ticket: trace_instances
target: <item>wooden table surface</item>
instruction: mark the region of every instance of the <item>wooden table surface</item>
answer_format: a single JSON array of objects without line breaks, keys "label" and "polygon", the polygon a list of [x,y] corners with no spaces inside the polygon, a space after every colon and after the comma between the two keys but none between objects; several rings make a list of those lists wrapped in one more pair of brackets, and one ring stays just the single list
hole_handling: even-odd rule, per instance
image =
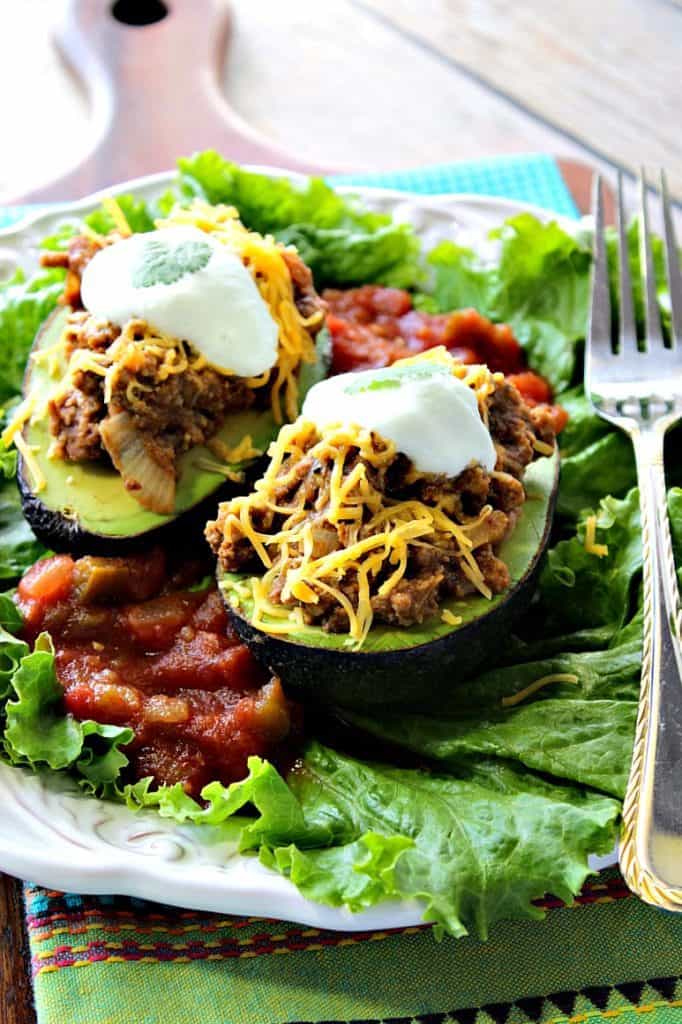
[{"label": "wooden table surface", "polygon": [[[682,201],[682,140],[678,124],[681,98],[682,0],[520,0],[352,0],[233,0],[235,28],[224,75],[224,89],[238,113],[273,141],[314,162],[338,168],[384,169],[511,152],[545,151],[598,164],[606,170],[667,167],[676,198]],[[55,176],[88,149],[89,130],[85,99],[50,45],[49,20],[60,8],[60,0],[24,0],[19,4],[0,4],[0,95],[15,98],[3,103],[3,133],[16,144],[4,146],[0,166],[0,197],[38,184],[49,171]],[[192,0],[175,0],[176,8]]]},{"label": "wooden table surface", "polygon": [[[643,162],[650,171],[665,165],[676,199],[682,202],[682,145],[679,122],[682,81],[678,64],[682,47],[682,0],[573,0],[569,3],[527,0],[512,5],[503,0],[358,0],[236,0],[235,28],[222,85],[233,106],[251,125],[299,157],[340,169],[384,169],[515,152],[542,151],[599,166],[612,177],[619,168],[632,176]],[[48,31],[59,0],[24,0],[19,4],[0,4],[0,90],[3,97],[3,130],[7,141],[0,164],[0,198],[42,183],[41,179],[64,171],[88,149],[88,115],[84,98],[52,48]],[[35,1022],[30,995],[19,885],[0,876],[0,1019],[6,1024]]]}]

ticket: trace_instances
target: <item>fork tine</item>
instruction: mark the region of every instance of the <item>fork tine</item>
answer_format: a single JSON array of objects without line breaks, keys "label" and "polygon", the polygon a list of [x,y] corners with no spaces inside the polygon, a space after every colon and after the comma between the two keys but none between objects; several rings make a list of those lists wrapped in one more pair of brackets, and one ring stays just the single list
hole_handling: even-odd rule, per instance
[{"label": "fork tine", "polygon": [[608,268],[604,232],[604,215],[602,198],[601,175],[595,174],[593,180],[592,208],[594,220],[593,269],[588,335],[588,358],[586,362],[586,373],[589,373],[592,356],[598,354],[611,356],[611,319]]},{"label": "fork tine", "polygon": [[652,249],[648,223],[647,194],[647,183],[644,168],[640,171],[639,196],[639,224],[640,260],[645,302],[646,341],[648,349],[654,345],[662,347],[663,341],[656,288]]},{"label": "fork tine", "polygon": [[671,212],[669,193],[665,171],[661,168],[660,177],[663,210],[664,232],[668,284],[670,296],[672,329],[674,344],[682,350],[682,274],[674,224]]},{"label": "fork tine", "polygon": [[627,226],[624,207],[623,173],[619,171],[617,185],[618,198],[617,221],[618,245],[619,299],[619,353],[633,352],[637,351],[637,335],[633,307],[632,288],[627,233]]}]

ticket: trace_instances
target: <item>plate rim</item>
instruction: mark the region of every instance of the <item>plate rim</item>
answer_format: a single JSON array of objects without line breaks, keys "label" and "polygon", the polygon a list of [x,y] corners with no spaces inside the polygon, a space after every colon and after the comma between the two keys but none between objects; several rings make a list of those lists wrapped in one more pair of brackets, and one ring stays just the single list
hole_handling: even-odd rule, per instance
[{"label": "plate rim", "polygon": [[[510,212],[523,211],[545,218],[550,218],[565,227],[576,226],[582,218],[574,219],[558,213],[546,207],[501,196],[462,192],[442,193],[416,193],[405,190],[384,188],[379,186],[342,184],[336,185],[331,180],[330,187],[339,194],[351,197],[355,195],[398,201],[418,200],[419,205],[439,207],[462,204],[485,207],[491,203]],[[42,219],[79,212],[109,196],[124,194],[131,191],[170,184],[177,179],[177,170],[168,170],[141,176],[100,189],[81,198],[57,203],[39,204],[35,211],[29,211],[16,221],[0,229],[0,244],[39,224]],[[284,177],[295,183],[304,184],[312,176],[283,168],[257,164],[243,164],[243,169],[273,177]]]}]

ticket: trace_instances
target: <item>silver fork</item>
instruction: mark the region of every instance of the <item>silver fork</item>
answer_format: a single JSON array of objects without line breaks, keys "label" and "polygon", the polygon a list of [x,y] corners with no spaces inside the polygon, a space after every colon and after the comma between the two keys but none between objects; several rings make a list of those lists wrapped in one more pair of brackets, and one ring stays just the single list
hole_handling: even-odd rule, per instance
[{"label": "silver fork", "polygon": [[644,638],[640,697],[635,745],[623,813],[620,856],[622,870],[629,887],[649,903],[682,912],[682,621],[667,512],[663,454],[665,433],[682,415],[682,277],[665,175],[660,172],[667,274],[670,295],[673,336],[672,347],[665,347],[658,306],[647,207],[647,182],[642,170],[639,203],[640,250],[646,326],[644,341],[638,345],[627,251],[622,182],[619,175],[618,188],[619,318],[617,343],[613,345],[601,181],[595,177],[593,203],[595,223],[592,294],[585,367],[585,390],[598,414],[627,433],[634,446],[639,487],[643,550]]}]

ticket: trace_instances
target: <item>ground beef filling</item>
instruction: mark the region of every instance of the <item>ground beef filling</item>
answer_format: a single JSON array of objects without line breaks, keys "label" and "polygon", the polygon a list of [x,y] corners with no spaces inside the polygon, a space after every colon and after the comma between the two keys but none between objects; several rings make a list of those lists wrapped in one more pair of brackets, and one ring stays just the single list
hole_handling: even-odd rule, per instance
[{"label": "ground beef filling", "polygon": [[262,669],[229,628],[223,603],[213,583],[196,588],[205,567],[187,563],[174,574],[160,549],[147,554],[122,558],[71,558],[65,554],[42,560],[32,567],[18,586],[18,602],[24,621],[23,637],[31,643],[42,630],[49,630],[55,650],[57,675],[64,692],[64,709],[78,719],[131,727],[135,736],[125,750],[130,762],[125,777],[129,781],[151,776],[158,784],[179,782],[192,796],[198,796],[203,786],[216,778],[226,784],[246,776],[248,755],[258,754],[286,767],[295,758],[295,744],[300,728],[300,711],[285,698],[279,680]]},{"label": "ground beef filling", "polygon": [[[177,456],[214,436],[229,415],[248,408],[255,402],[255,394],[242,378],[225,376],[208,367],[187,370],[159,381],[159,359],[145,351],[135,366],[126,367],[117,379],[108,407],[105,403],[102,377],[90,371],[76,373],[71,389],[49,404],[49,414],[55,455],[76,462],[102,459],[110,455],[101,427],[108,417],[123,412],[129,413],[150,457],[161,466],[174,472]],[[67,332],[67,356],[78,348],[104,352],[120,335],[120,329],[112,324],[99,321],[83,311],[80,293],[80,280],[87,264],[103,246],[119,239],[120,235],[113,233],[100,241],[86,236],[77,236],[70,241],[68,250],[43,254],[42,265],[63,267],[68,271],[62,302],[73,308]],[[302,295],[306,285],[305,274],[298,270]]]},{"label": "ground beef filling", "polygon": [[[145,349],[126,362],[116,377],[109,402],[105,403],[103,377],[92,370],[76,371],[70,387],[49,403],[50,428],[54,439],[53,455],[76,462],[110,459],[140,503],[158,512],[169,512],[172,508],[178,457],[192,447],[210,442],[230,415],[269,401],[269,387],[253,390],[244,378],[222,375],[208,366],[192,367],[190,347],[185,345],[185,355],[191,360],[187,369],[164,377],[160,371],[162,358]],[[122,334],[116,325],[99,321],[82,309],[80,284],[84,268],[102,247],[121,238],[115,232],[102,240],[80,235],[71,240],[66,251],[44,253],[42,262],[45,266],[66,268],[67,276],[62,302],[73,308],[67,330],[67,357],[80,348],[103,354]],[[311,273],[294,251],[281,251],[291,277],[296,305],[303,316],[312,317],[324,307],[314,288]],[[140,442],[148,475],[155,478],[154,486],[141,486],[139,479],[126,473],[122,453]]]},{"label": "ground beef filling", "polygon": [[[361,461],[368,480],[387,502],[415,500],[440,508],[456,523],[472,522],[490,507],[475,537],[475,558],[485,585],[493,595],[503,592],[511,584],[507,566],[497,555],[501,543],[514,527],[525,498],[522,476],[537,454],[536,441],[555,441],[546,422],[536,428],[534,410],[529,410],[512,384],[502,381],[488,401],[489,426],[497,454],[497,465],[491,474],[479,465],[470,466],[455,479],[433,474],[415,474],[410,460],[400,453],[379,469],[361,456],[357,448],[349,448],[343,467],[344,481]],[[394,567],[387,563],[371,581],[372,622],[408,627],[435,616],[446,599],[466,597],[477,591],[463,566],[459,545],[453,536],[442,532],[410,546],[405,572],[396,586],[383,596],[378,592]],[[271,505],[288,509],[303,507],[313,527],[314,549],[311,557],[318,558],[372,533],[357,532],[351,537],[348,525],[331,523],[324,517],[330,506],[330,481],[334,465],[308,453],[320,437],[314,438],[294,465],[288,459],[279,470],[282,482],[271,497]],[[264,568],[248,538],[234,529],[230,503],[222,504],[216,521],[208,524],[206,535],[223,571],[262,574]],[[316,603],[303,603],[283,594],[286,582],[285,566],[274,580],[268,595],[271,602],[301,608],[305,623],[318,625],[331,632],[348,632],[349,618],[338,598],[321,592]],[[284,528],[285,516],[271,508],[254,508],[250,519],[259,533],[275,533]],[[335,585],[348,598],[352,607],[358,606],[358,575],[349,569]],[[387,445],[375,435],[371,435],[377,451]]]},{"label": "ground beef filling", "polygon": [[[159,359],[149,352],[143,352],[132,368],[124,367],[116,380],[108,406],[104,400],[103,378],[90,370],[74,374],[73,388],[49,403],[51,431],[55,439],[54,451],[57,456],[76,462],[103,459],[108,453],[101,428],[108,418],[123,412],[130,414],[135,428],[140,434],[151,457],[174,472],[177,456],[214,436],[230,414],[249,408],[255,402],[255,394],[242,378],[225,376],[207,366],[197,370],[191,368],[160,381],[158,377]],[[85,312],[77,312],[71,315],[67,333],[68,355],[77,349],[105,350],[120,336],[120,329],[111,324],[103,324]]]}]

